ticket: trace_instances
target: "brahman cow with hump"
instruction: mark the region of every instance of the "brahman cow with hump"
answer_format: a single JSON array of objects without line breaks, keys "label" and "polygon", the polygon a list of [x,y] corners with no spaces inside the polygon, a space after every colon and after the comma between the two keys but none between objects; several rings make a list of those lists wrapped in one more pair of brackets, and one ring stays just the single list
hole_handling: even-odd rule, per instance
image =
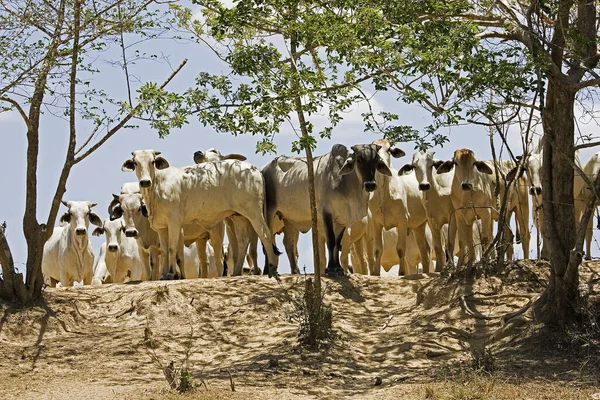
[{"label": "brahman cow with hump", "polygon": [[105,219],[101,227],[97,227],[92,233],[95,237],[105,235],[107,241],[102,244],[99,256],[94,273],[94,278],[93,283],[98,284],[106,280],[107,275],[102,271],[106,270],[113,283],[123,283],[127,277],[134,281],[142,281],[149,280],[151,276],[151,271],[148,263],[142,260],[149,257],[139,245],[136,239],[132,237],[128,237],[124,234],[125,228],[125,222],[121,219],[113,220]]},{"label": "brahman cow with hump", "polygon": [[[497,198],[495,194],[497,181],[493,161],[478,161],[473,152],[468,149],[455,150],[453,160],[443,162],[437,169],[438,174],[448,173],[454,169],[454,177],[452,182],[451,197],[455,213],[459,242],[463,248],[459,257],[459,263],[474,260],[473,224],[477,218],[481,219],[482,231],[481,239],[483,248],[492,241],[493,233],[493,220],[498,218]],[[510,188],[507,197],[507,203],[506,224],[504,228],[507,232],[504,237],[506,243],[508,237],[510,216],[514,211],[517,224],[517,233],[521,236],[524,256],[527,260],[529,253],[529,243],[530,235],[528,227],[529,211],[528,197],[525,182],[517,182],[516,186]],[[497,164],[500,176],[499,189],[500,200],[504,197],[505,175],[514,167],[514,163],[510,161],[502,161]],[[450,248],[454,248],[455,239],[451,234],[448,241]],[[507,251],[508,257],[512,255]]]},{"label": "brahman cow with hump", "polygon": [[456,236],[456,223],[454,223],[453,206],[451,198],[451,191],[454,175],[453,171],[443,174],[438,174],[435,169],[441,165],[444,161],[434,159],[434,152],[421,152],[413,154],[412,163],[404,165],[399,171],[399,175],[404,175],[410,171],[415,170],[414,176],[418,184],[418,188],[422,193],[422,200],[426,213],[429,225],[431,229],[433,246],[436,260],[435,267],[435,271],[439,273],[446,264],[446,250],[442,245],[442,228],[445,224],[449,224],[449,235]]},{"label": "brahman cow with hump", "polygon": [[[574,203],[575,223],[579,223],[588,200],[593,194],[578,169],[582,170],[591,182],[595,180],[597,175],[600,170],[600,152],[596,153],[582,166],[579,150],[574,153],[574,161],[576,166],[574,176]],[[542,142],[540,142],[533,153],[526,158],[524,170],[519,171],[519,175],[525,172],[529,179],[530,193],[532,197],[534,220],[537,229],[544,235],[543,212],[542,208],[543,194],[541,183],[543,160],[543,155]],[[586,259],[591,259],[591,245],[593,233],[593,218],[590,218],[586,232]],[[550,249],[543,243],[541,258],[548,258]],[[511,173],[517,174],[516,167]]]},{"label": "brahman cow with hump", "polygon": [[[252,241],[256,244],[258,238],[249,220],[242,216],[234,214],[224,220],[229,241],[227,262],[229,266],[234,267],[228,271],[232,275],[237,276],[241,275],[250,243]],[[218,150],[212,148],[205,151],[195,151],[193,158],[195,163],[198,164],[210,162],[217,162],[225,160],[234,160],[245,161],[246,157],[242,155],[234,153],[226,155],[222,155]],[[256,264],[256,245],[251,249],[252,255],[253,271],[256,275],[261,273]],[[218,259],[222,258],[222,249],[215,249],[215,257]],[[201,247],[206,247],[205,240],[204,243],[200,241],[196,244]],[[219,244],[213,240],[211,234],[211,241],[214,247],[219,246]]]},{"label": "brahman cow with hump", "polygon": [[350,228],[352,224],[363,219],[368,214],[370,193],[378,189],[378,176],[393,176],[389,164],[380,156],[379,152],[383,147],[378,144],[364,144],[351,146],[352,154],[344,145],[336,144],[329,153],[317,159],[315,163],[315,187],[317,195],[317,207],[324,231],[329,256],[326,272],[327,276],[335,276],[344,275],[344,271],[340,263],[341,242],[346,228]]},{"label": "brahman cow with hump", "polygon": [[[265,178],[266,204],[266,219],[274,234],[281,230],[284,236],[283,241],[292,274],[300,273],[297,262],[298,258],[297,245],[300,232],[307,233],[312,227],[308,186],[308,171],[306,159],[300,157],[278,156],[260,170]],[[319,240],[320,245],[321,263],[320,267],[323,271],[325,264],[324,247]],[[318,156],[315,160],[315,166],[319,158]]]},{"label": "brahman cow with hump", "polygon": [[96,204],[88,201],[61,201],[69,209],[60,218],[61,226],[55,227],[52,235],[45,244],[43,249],[42,270],[46,283],[54,287],[59,280],[62,286],[69,286],[82,280],[87,285],[91,283],[93,271],[94,254],[88,235],[89,222],[100,227],[103,221],[91,210]]},{"label": "brahman cow with hump", "polygon": [[132,153],[132,158],[125,161],[122,167],[122,171],[134,171],[137,175],[142,195],[147,208],[150,225],[159,234],[160,248],[162,256],[163,270],[175,274],[177,270],[177,256],[180,245],[182,254],[182,228],[188,224],[195,224],[207,230],[222,222],[224,218],[236,213],[240,214],[249,220],[264,246],[269,264],[277,265],[277,248],[273,245],[270,229],[264,218],[264,183],[260,171],[250,164],[237,160],[227,160],[211,163],[203,163],[181,168],[171,167],[166,159],[158,155],[161,153],[153,150],[137,150]]},{"label": "brahman cow with hump", "polygon": [[143,257],[144,269],[150,269],[151,273],[150,280],[158,280],[161,276],[161,272],[159,266],[159,240],[158,235],[150,226],[147,209],[140,191],[138,182],[130,182],[122,185],[120,195],[113,195],[113,199],[109,205],[108,210],[110,219],[113,220],[123,217],[126,237],[137,239],[138,247],[147,253],[148,257]]},{"label": "brahman cow with hump", "polygon": [[415,179],[409,175],[398,175],[395,170],[391,168],[390,160],[392,156],[398,159],[406,154],[399,148],[391,147],[388,140],[378,140],[374,142],[379,148],[379,156],[392,172],[391,176],[377,175],[377,181],[378,187],[371,198],[369,205],[372,215],[372,225],[374,253],[374,266],[371,272],[375,275],[380,275],[381,259],[383,252],[383,230],[397,228],[398,239],[396,245],[396,250],[399,260],[399,273],[410,274],[416,274],[417,270],[413,268],[408,270],[405,263],[406,241],[409,229],[414,230],[423,266],[423,272],[429,272],[430,264],[430,249],[425,237],[427,222],[427,215],[422,200],[422,193],[419,189]]}]

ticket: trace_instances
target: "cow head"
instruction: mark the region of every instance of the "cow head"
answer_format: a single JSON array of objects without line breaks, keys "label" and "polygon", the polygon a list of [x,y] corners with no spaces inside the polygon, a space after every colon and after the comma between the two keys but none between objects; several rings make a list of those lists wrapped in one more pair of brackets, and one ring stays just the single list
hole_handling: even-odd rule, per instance
[{"label": "cow head", "polygon": [[[510,181],[516,177],[520,179],[525,171],[528,174],[530,188],[529,193],[533,196],[539,196],[542,192],[541,177],[542,171],[543,153],[539,152],[530,155],[525,162],[524,166],[518,171],[518,166],[515,166],[506,176],[506,180]],[[520,162],[522,158],[520,155],[515,158]]]},{"label": "cow head", "polygon": [[223,156],[217,149],[211,148],[204,152],[199,150],[194,153],[194,163],[198,164],[206,162],[214,162],[224,160],[230,160],[228,159],[235,160],[246,161],[246,157],[242,155],[233,153]]},{"label": "cow head", "polygon": [[348,174],[355,170],[360,180],[363,184],[363,188],[368,192],[374,191],[377,186],[375,178],[376,170],[387,177],[392,175],[390,168],[379,154],[382,146],[375,144],[366,144],[364,145],[356,145],[352,146],[353,153],[348,156],[339,172],[340,175]]},{"label": "cow head", "polygon": [[139,234],[139,232],[135,224],[135,220],[141,217],[148,218],[148,211],[143,199],[142,193],[128,193],[118,196],[118,207],[114,208],[115,212],[111,217],[119,218],[123,216],[124,226],[125,236],[137,238]]},{"label": "cow head", "polygon": [[434,179],[433,174],[433,169],[436,169],[443,164],[443,161],[434,159],[434,152],[424,152],[422,151],[413,155],[412,163],[404,165],[399,171],[398,176],[403,175],[413,170],[415,171],[415,176],[419,184],[419,189],[422,191],[427,191],[431,189],[431,183]]},{"label": "cow head", "polygon": [[473,184],[475,180],[475,170],[487,174],[493,174],[493,171],[489,165],[482,161],[477,161],[472,150],[466,149],[459,149],[454,152],[454,156],[452,160],[443,162],[437,169],[437,173],[448,173],[455,167],[455,178],[460,184],[462,190],[467,191],[473,190]]},{"label": "cow head", "polygon": [[123,172],[135,171],[141,189],[149,189],[151,186],[156,174],[156,170],[164,169],[169,167],[168,161],[164,158],[159,156],[160,152],[153,150],[139,150],[132,152],[132,158],[125,161],[122,167]]},{"label": "cow head", "polygon": [[60,217],[60,222],[64,224],[70,224],[72,230],[76,237],[87,237],[88,228],[90,222],[97,226],[102,226],[102,221],[91,209],[97,204],[87,201],[67,201],[69,202],[61,201],[69,209]]},{"label": "cow head", "polygon": [[384,139],[380,139],[373,141],[374,146],[375,144],[380,146],[378,153],[379,155],[389,168],[391,166],[391,157],[398,158],[402,157],[406,154],[403,150],[397,147],[392,147],[389,140]]},{"label": "cow head", "polygon": [[106,235],[106,248],[109,253],[115,253],[119,251],[121,244],[121,236],[125,229],[125,225],[122,219],[113,220],[109,219],[105,219],[101,227],[97,227],[93,232],[93,236],[99,236]]}]

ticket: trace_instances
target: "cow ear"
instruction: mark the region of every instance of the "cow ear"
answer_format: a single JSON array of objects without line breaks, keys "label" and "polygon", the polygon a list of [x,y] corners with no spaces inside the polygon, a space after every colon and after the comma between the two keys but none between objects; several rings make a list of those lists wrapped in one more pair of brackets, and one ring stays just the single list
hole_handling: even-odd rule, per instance
[{"label": "cow ear", "polygon": [[142,205],[140,207],[140,211],[143,216],[147,218],[148,218],[148,213],[146,205],[142,203]]},{"label": "cow ear", "polygon": [[92,234],[94,236],[100,236],[104,235],[104,228],[102,227],[99,227],[95,228]]},{"label": "cow ear", "polygon": [[387,164],[381,159],[379,159],[377,163],[377,171],[384,175],[388,176],[392,176],[392,172]]},{"label": "cow ear", "polygon": [[396,147],[394,147],[389,150],[389,151],[391,155],[395,158],[399,158],[405,156],[405,152],[401,149]]},{"label": "cow ear", "polygon": [[446,161],[439,164],[441,165],[437,167],[436,171],[438,174],[447,173],[451,171],[454,167],[454,162],[452,161]]},{"label": "cow ear", "polygon": [[99,227],[103,226],[103,223],[99,216],[93,212],[90,212],[88,216],[89,216],[89,219],[90,223]]},{"label": "cow ear", "polygon": [[66,211],[61,217],[59,222],[70,223],[71,217],[71,216],[70,212]]},{"label": "cow ear", "polygon": [[445,162],[441,160],[435,160],[432,165],[434,166],[432,167],[436,169],[436,170]]},{"label": "cow ear", "polygon": [[109,209],[109,217],[111,221],[121,218],[123,216],[123,212],[122,208],[120,204],[117,204],[117,205]]},{"label": "cow ear", "polygon": [[480,173],[481,172],[487,174],[493,174],[493,170],[491,169],[489,165],[482,161],[475,161],[474,165]]},{"label": "cow ear", "polygon": [[125,161],[122,166],[122,171],[125,172],[131,172],[135,170],[135,162],[131,159],[129,159]]},{"label": "cow ear", "polygon": [[[509,171],[506,176],[506,180],[508,181],[512,181],[517,175],[517,171],[518,167],[515,167]],[[523,175],[525,171],[525,169],[524,168],[520,168],[520,170],[517,179],[520,179]]]},{"label": "cow ear", "polygon": [[159,156],[155,158],[154,163],[156,169],[161,170],[169,167],[169,163],[168,162],[165,158]]},{"label": "cow ear", "polygon": [[414,168],[414,166],[410,164],[405,164],[398,172],[398,176],[401,176],[413,170]]},{"label": "cow ear", "polygon": [[246,157],[240,154],[233,153],[222,157],[222,160],[231,159],[235,160],[246,161],[247,159]]},{"label": "cow ear", "polygon": [[339,175],[345,175],[351,173],[354,169],[355,161],[353,156],[349,156],[345,161],[339,172]]}]

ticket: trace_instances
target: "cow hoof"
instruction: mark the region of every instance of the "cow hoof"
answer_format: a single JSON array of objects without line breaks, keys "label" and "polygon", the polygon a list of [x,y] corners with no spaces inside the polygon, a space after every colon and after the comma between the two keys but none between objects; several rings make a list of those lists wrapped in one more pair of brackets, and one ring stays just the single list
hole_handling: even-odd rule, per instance
[{"label": "cow hoof", "polygon": [[343,269],[339,267],[335,268],[327,268],[325,272],[325,274],[326,276],[331,278],[345,276],[345,273]]},{"label": "cow hoof", "polygon": [[162,276],[160,280],[172,280],[176,279],[176,275],[172,273],[165,274],[167,275]]}]

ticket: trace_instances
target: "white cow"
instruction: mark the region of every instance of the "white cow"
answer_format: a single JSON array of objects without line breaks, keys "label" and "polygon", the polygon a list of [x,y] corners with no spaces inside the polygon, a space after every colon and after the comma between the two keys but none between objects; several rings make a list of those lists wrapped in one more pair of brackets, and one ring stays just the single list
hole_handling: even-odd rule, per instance
[{"label": "white cow", "polygon": [[148,216],[147,209],[140,191],[138,182],[130,182],[122,185],[121,190],[119,195],[113,195],[113,199],[108,208],[109,217],[113,220],[123,218],[125,225],[125,237],[136,238],[139,247],[145,251],[149,257],[144,257],[142,261],[146,264],[143,269],[151,269],[151,279],[156,280],[160,279],[159,257],[159,240],[158,235],[150,226],[147,216]]},{"label": "white cow", "polygon": [[[529,193],[532,199],[532,211],[536,228],[542,233],[544,238],[543,209],[542,211],[543,199],[542,180],[543,152],[542,141],[540,141],[534,150],[525,161],[524,170],[520,171],[521,176],[525,171],[529,182]],[[580,221],[587,199],[588,190],[584,180],[576,167],[574,177],[574,198],[575,218],[576,222]],[[583,170],[590,179],[594,180],[600,165],[600,153],[596,153],[582,166],[579,150],[574,153],[574,161],[577,167]],[[588,229],[586,233],[586,257],[590,257],[591,246],[591,242],[593,231],[593,217],[588,224]],[[542,258],[549,258],[549,249],[544,242],[542,246]],[[517,172],[515,167],[507,176],[507,178]],[[521,156],[517,156],[517,160],[521,160]]]},{"label": "white cow", "polygon": [[[197,243],[195,242],[184,248],[184,253],[185,261],[184,266],[186,279],[193,279],[201,277],[200,272],[201,261],[197,249]],[[208,242],[205,249],[205,255],[207,262],[207,270],[205,278],[213,278],[221,276],[218,272],[215,260],[215,253],[212,245]]]},{"label": "white cow", "polygon": [[[595,195],[580,175],[576,173],[574,179],[574,190],[575,212],[575,217],[577,222],[580,222],[586,207],[587,202]],[[594,183],[600,170],[600,151],[591,156],[590,158],[583,167],[583,171],[589,180]],[[591,259],[591,244],[593,236],[593,213],[588,222],[586,233],[586,259]],[[600,204],[597,200],[595,207],[598,207]]]},{"label": "white cow", "polygon": [[132,237],[128,237],[124,234],[125,228],[125,222],[121,219],[113,220],[105,219],[102,226],[95,229],[92,234],[96,236],[106,235],[106,242],[102,244],[98,260],[94,272],[93,284],[97,284],[106,280],[106,270],[114,283],[121,283],[125,281],[128,276],[131,281],[145,281],[150,279],[151,275],[150,267],[148,262],[144,262],[143,258],[149,258],[148,254],[138,246],[138,241]]},{"label": "white cow", "polygon": [[[233,215],[225,219],[225,224],[229,241],[228,266],[233,268],[227,272],[231,275],[238,276],[242,274],[243,267],[246,260],[246,255],[248,251],[248,247],[251,241],[256,244],[258,238],[250,222],[245,217],[238,215]],[[196,164],[211,162],[217,162],[225,160],[234,160],[245,161],[247,157],[235,153],[226,155],[222,155],[218,150],[212,148],[205,151],[196,151],[193,158]],[[216,248],[215,255],[218,259],[222,258],[221,247],[217,240],[213,240],[211,235],[212,244]],[[253,264],[256,259],[256,245],[251,248]],[[198,241],[196,245],[204,246],[205,240],[203,241]],[[255,264],[253,269],[255,273],[260,272]]]},{"label": "white cow", "polygon": [[204,163],[186,167],[170,167],[166,159],[159,156],[160,152],[152,150],[139,150],[132,153],[133,157],[123,163],[122,171],[135,171],[146,206],[151,227],[159,234],[161,254],[163,254],[163,271],[169,270],[171,274],[177,270],[177,256],[182,234],[182,228],[187,224],[195,224],[210,229],[231,215],[237,213],[247,218],[253,226],[265,248],[269,265],[277,265],[277,250],[272,241],[270,228],[264,218],[264,183],[260,171],[250,164],[236,160],[228,160],[211,163]]},{"label": "white cow", "polygon": [[413,154],[412,163],[404,165],[399,171],[399,175],[404,175],[412,170],[416,171],[413,176],[417,179],[418,189],[422,191],[422,200],[426,213],[429,225],[432,231],[432,239],[434,251],[436,259],[435,271],[439,272],[446,264],[446,252],[442,245],[442,241],[441,232],[444,225],[449,224],[451,232],[449,234],[456,236],[456,223],[450,221],[454,216],[453,212],[454,208],[452,203],[451,194],[452,183],[454,176],[454,171],[444,174],[438,174],[436,170],[444,161],[434,159],[434,152],[421,152]]},{"label": "white cow", "polygon": [[[266,201],[267,206],[266,219],[272,229],[273,235],[282,230],[284,236],[283,242],[290,265],[292,274],[299,274],[297,244],[300,232],[305,233],[312,228],[308,187],[308,171],[306,158],[297,157],[279,156],[263,167],[261,171],[265,179]],[[325,263],[324,246],[320,245],[321,263],[320,268],[324,269]],[[320,157],[315,157],[315,166],[318,161]]]},{"label": "white cow", "polygon": [[[380,275],[381,259],[383,252],[383,229],[389,230],[396,226],[398,238],[396,245],[396,250],[399,261],[399,274],[416,274],[417,270],[413,267],[408,270],[404,257],[406,250],[406,240],[410,229],[414,231],[424,267],[424,272],[429,272],[430,260],[430,249],[425,237],[427,222],[427,214],[423,204],[422,193],[419,189],[416,179],[411,174],[399,175],[395,169],[391,168],[392,176],[377,175],[377,180],[379,188],[374,192],[369,203],[369,208],[372,214],[372,224],[374,255],[374,263],[371,273],[375,275]],[[378,140],[374,142],[380,147],[379,154],[386,164],[390,166],[390,156],[397,158],[405,154],[401,149],[391,147],[388,140]]]},{"label": "white cow", "polygon": [[[438,174],[447,173],[454,169],[454,178],[452,182],[451,197],[454,208],[459,241],[463,249],[459,257],[459,262],[467,261],[474,261],[474,250],[473,225],[476,219],[481,219],[482,229],[482,246],[484,247],[493,240],[493,220],[498,219],[497,198],[495,194],[496,184],[496,178],[493,161],[477,161],[473,152],[468,149],[455,150],[453,160],[443,162],[437,169]],[[506,228],[505,240],[508,240],[508,222],[513,211],[515,215],[517,223],[517,229],[522,241],[524,257],[528,259],[530,234],[528,229],[529,213],[528,197],[525,182],[517,182],[516,188],[510,190],[507,201]],[[497,164],[500,171],[500,199],[504,196],[504,178],[514,167],[514,163],[506,160]],[[450,234],[449,239],[450,248],[454,247],[455,238]],[[508,256],[512,257],[509,251]]]},{"label": "white cow", "polygon": [[[139,182],[127,183],[123,185],[119,196],[115,195],[113,200],[109,206],[109,214],[111,219],[123,217],[125,222],[125,236],[136,238],[140,246],[151,256],[143,261],[150,263],[152,274],[152,280],[158,280],[169,272],[160,270],[158,258],[160,244],[158,233],[151,228],[148,218],[148,211],[142,195],[139,189]],[[198,241],[200,248],[205,248],[209,237],[222,249],[225,225],[221,223],[212,227],[209,231],[196,224],[184,225],[183,244],[188,245]],[[202,252],[200,258],[200,271],[202,277],[206,277],[209,266],[208,259],[202,256],[206,252]],[[184,245],[178,249],[178,259],[184,259]],[[222,263],[217,263],[217,268],[222,271]],[[222,259],[222,254],[217,254],[217,259]],[[185,270],[182,275],[186,279]]]},{"label": "white cow", "polygon": [[61,201],[69,210],[60,217],[61,226],[55,227],[52,235],[45,244],[43,249],[42,270],[46,283],[54,287],[59,280],[63,287],[70,286],[75,282],[83,281],[86,285],[91,283],[93,272],[94,252],[88,236],[89,223],[99,226],[103,225],[101,219],[90,209],[97,204],[87,201]]}]

